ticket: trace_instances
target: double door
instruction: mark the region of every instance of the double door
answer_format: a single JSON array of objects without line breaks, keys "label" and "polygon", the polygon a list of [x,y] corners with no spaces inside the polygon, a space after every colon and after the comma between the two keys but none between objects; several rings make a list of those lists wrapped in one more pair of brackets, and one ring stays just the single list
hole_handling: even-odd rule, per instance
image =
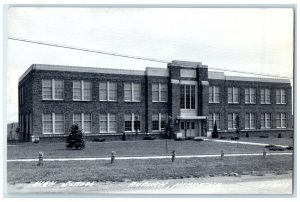
[{"label": "double door", "polygon": [[187,120],[188,121],[181,121],[180,126],[180,131],[184,137],[192,137],[196,136],[196,123],[195,121],[191,121]]}]

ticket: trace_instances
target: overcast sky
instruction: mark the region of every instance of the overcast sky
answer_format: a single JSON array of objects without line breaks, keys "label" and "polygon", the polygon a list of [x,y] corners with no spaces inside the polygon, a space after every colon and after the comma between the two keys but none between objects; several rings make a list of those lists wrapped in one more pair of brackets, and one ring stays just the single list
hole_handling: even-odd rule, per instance
[{"label": "overcast sky", "polygon": [[[8,36],[16,37],[39,41],[80,47],[137,56],[152,58],[169,61],[178,60],[196,61],[212,67],[268,74],[275,74],[289,77],[293,77],[293,9],[259,9],[189,8],[75,8],[19,8],[9,8],[8,19]],[[166,68],[166,64],[110,56],[93,53],[65,49],[21,42],[9,40],[8,45],[8,122],[17,121],[18,105],[18,79],[32,63],[83,66],[109,68],[134,69],[144,70],[146,66]]]}]

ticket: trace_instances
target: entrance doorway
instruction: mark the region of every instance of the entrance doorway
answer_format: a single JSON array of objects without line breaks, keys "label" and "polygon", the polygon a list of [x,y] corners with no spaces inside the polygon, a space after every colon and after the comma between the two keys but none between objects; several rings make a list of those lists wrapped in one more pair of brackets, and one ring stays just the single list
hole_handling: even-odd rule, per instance
[{"label": "entrance doorway", "polygon": [[189,120],[185,121],[181,121],[180,126],[180,131],[183,135],[185,137],[192,137],[196,136],[196,122],[194,121]]}]

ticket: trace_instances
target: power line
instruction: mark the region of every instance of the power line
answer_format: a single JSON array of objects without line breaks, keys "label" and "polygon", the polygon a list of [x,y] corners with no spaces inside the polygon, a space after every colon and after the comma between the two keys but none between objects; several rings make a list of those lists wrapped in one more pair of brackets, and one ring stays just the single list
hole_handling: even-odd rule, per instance
[{"label": "power line", "polygon": [[147,61],[165,63],[169,63],[169,61],[161,60],[150,58],[143,57],[137,56],[128,55],[116,53],[103,51],[91,49],[84,48],[71,46],[59,44],[44,42],[40,41],[36,41],[27,39],[12,37],[8,37],[8,39],[25,42],[30,43],[43,45],[56,47],[68,49],[83,51],[88,52],[103,54],[108,55],[114,56],[123,57],[134,59],[144,60]]},{"label": "power line", "polygon": [[[123,54],[98,50],[71,46],[53,43],[38,41],[21,38],[13,37],[9,36],[8,39],[23,42],[36,44],[49,46],[62,48],[76,50],[88,52],[96,53],[113,56],[122,57],[147,61],[162,63],[166,63],[164,64],[170,63],[170,61],[162,60],[151,58],[136,56]],[[287,79],[294,79],[291,77],[287,77],[278,75],[266,74],[251,72],[235,70],[232,70],[214,67],[209,67],[209,69],[213,70],[229,72],[236,73],[248,74],[252,75],[263,76],[273,77]]]}]

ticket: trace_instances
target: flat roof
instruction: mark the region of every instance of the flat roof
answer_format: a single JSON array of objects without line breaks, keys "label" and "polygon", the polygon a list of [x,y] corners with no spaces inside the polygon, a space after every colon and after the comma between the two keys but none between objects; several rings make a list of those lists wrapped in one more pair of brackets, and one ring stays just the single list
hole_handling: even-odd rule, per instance
[{"label": "flat roof", "polygon": [[[144,70],[134,70],[122,69],[102,68],[92,67],[70,66],[59,65],[37,64],[33,64],[25,71],[19,79],[19,81],[25,78],[27,74],[28,74],[33,70],[40,70],[63,71],[79,72],[96,73],[111,74],[128,75],[132,75],[145,76],[143,75],[152,76],[156,76],[169,77],[169,68],[164,68],[148,67]],[[290,83],[290,79],[269,78],[259,77],[255,77],[233,76],[226,76],[224,72],[208,71],[208,79],[215,79],[233,81],[246,81],[259,82],[282,83]],[[191,67],[197,65],[201,65],[201,63],[181,61],[172,61],[172,65],[181,65],[185,67],[189,66]]]}]

